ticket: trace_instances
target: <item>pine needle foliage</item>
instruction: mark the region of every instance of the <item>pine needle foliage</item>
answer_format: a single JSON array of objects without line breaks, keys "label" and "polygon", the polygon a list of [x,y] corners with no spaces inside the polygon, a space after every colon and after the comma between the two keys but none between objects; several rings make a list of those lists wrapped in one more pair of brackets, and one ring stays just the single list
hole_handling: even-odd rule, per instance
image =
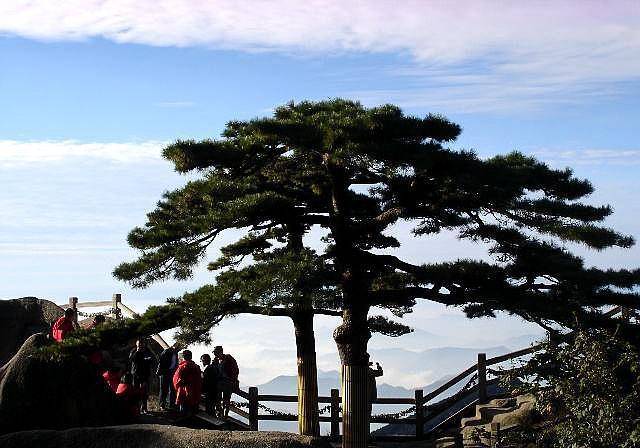
[{"label": "pine needle foliage", "polygon": [[[324,255],[308,249],[304,257],[309,272],[322,273],[322,279],[303,278],[319,294],[322,304],[343,299],[345,271],[358,271],[358,300],[369,306],[411,307],[420,298],[464,308],[470,316],[492,316],[496,310],[514,313],[531,320],[551,320],[570,326],[574,313],[587,313],[597,319],[597,308],[607,304],[637,306],[637,294],[627,291],[639,282],[639,271],[618,271],[589,268],[566,248],[565,242],[578,243],[596,250],[634,245],[633,239],[601,224],[612,211],[610,205],[592,206],[578,201],[594,191],[590,182],[574,177],[570,169],[552,169],[542,162],[518,152],[482,159],[471,151],[450,149],[444,145],[455,140],[462,128],[441,116],[411,117],[392,104],[367,109],[355,101],[339,100],[291,103],[276,109],[272,118],[229,122],[220,140],[179,141],[165,148],[164,155],[180,173],[200,173],[199,178],[176,190],[165,194],[144,226],[131,231],[128,242],[142,253],[137,260],[119,265],[114,274],[140,288],[166,278],[188,279],[214,239],[224,230],[240,229],[243,237],[222,249],[222,256],[208,265],[213,270],[234,269],[224,277],[224,284],[261,277],[257,292],[266,287],[272,295],[267,303],[288,302],[265,284],[294,284],[301,273],[292,268],[290,280],[277,272],[292,255],[285,249],[289,232],[307,234],[313,226],[329,230],[329,245]],[[444,263],[411,264],[389,254],[400,242],[386,231],[400,221],[412,223],[414,237],[453,231],[462,239],[490,244],[495,263],[467,259]],[[235,268],[249,256],[258,264],[246,272]]]}]

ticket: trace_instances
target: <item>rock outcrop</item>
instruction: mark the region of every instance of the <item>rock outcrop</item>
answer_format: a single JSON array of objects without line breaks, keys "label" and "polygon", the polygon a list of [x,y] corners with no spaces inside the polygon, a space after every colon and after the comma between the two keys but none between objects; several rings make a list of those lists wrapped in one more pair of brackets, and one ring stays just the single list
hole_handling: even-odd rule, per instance
[{"label": "rock outcrop", "polygon": [[6,448],[82,448],[88,447],[97,448],[125,447],[148,448],[195,448],[204,447],[227,448],[329,448],[328,442],[321,439],[280,432],[224,431],[189,429],[171,426],[153,425],[127,425],[129,426],[94,428],[78,428],[61,431],[49,431],[45,430],[21,432],[0,436],[0,448]]},{"label": "rock outcrop", "polygon": [[54,321],[64,314],[63,310],[52,302],[34,297],[25,297],[20,299],[0,300],[0,367],[8,362],[28,337],[36,333],[47,333]]},{"label": "rock outcrop", "polygon": [[97,375],[92,366],[82,357],[62,359],[56,356],[46,355],[36,349],[51,343],[44,334],[35,334],[28,338],[20,349],[2,369],[0,376],[0,434],[17,431],[37,429],[61,429],[73,427],[110,425],[122,423],[123,413],[114,395]]}]

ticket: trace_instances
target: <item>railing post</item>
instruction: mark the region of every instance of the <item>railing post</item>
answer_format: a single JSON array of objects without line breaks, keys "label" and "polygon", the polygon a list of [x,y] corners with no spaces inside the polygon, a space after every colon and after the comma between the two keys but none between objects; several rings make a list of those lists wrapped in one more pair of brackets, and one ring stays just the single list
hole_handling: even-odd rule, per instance
[{"label": "railing post", "polygon": [[331,389],[330,418],[331,416],[331,437],[338,437],[340,434],[340,421],[339,414],[340,398],[338,389]]},{"label": "railing post", "polygon": [[500,433],[500,423],[498,422],[492,422],[490,425],[490,444],[491,448],[496,448],[498,445],[498,441]]},{"label": "railing post", "polygon": [[112,308],[114,311],[114,315],[115,319],[119,319],[121,316],[121,312],[118,304],[121,303],[121,294],[117,293],[114,293],[112,297]]},{"label": "railing post", "polygon": [[73,309],[74,313],[74,321],[77,326],[78,323],[78,314],[77,310],[78,298],[76,297],[70,297],[69,300],[69,307]]},{"label": "railing post", "polygon": [[415,415],[415,433],[418,440],[422,439],[424,434],[423,430],[424,424],[423,392],[422,388],[415,391],[415,408],[416,406]]},{"label": "railing post", "polygon": [[248,394],[249,392],[249,422],[250,430],[254,431],[258,431],[258,387],[249,387]]},{"label": "railing post", "polygon": [[486,363],[486,353],[478,353],[477,362],[478,386],[478,398],[480,403],[485,403],[487,399],[487,392]]}]

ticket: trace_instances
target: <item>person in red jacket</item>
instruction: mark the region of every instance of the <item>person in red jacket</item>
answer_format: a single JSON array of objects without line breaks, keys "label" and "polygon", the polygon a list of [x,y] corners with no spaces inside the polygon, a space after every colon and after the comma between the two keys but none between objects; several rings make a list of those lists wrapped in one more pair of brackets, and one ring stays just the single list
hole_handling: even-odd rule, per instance
[{"label": "person in red jacket", "polygon": [[111,366],[110,368],[105,371],[102,375],[103,379],[114,393],[116,393],[122,377],[122,372],[120,368],[115,366]]},{"label": "person in red jacket", "polygon": [[124,374],[122,379],[116,390],[116,396],[121,403],[130,418],[134,418],[138,416],[140,412],[140,403],[142,396],[140,389],[133,385],[133,376],[129,373]]},{"label": "person in red jacket", "polygon": [[73,332],[75,328],[74,325],[75,311],[71,308],[67,308],[63,317],[61,317],[54,323],[51,334],[54,340],[61,342],[69,333]]},{"label": "person in red jacket", "polygon": [[239,375],[239,370],[238,365],[234,357],[229,354],[224,354],[222,346],[216,346],[213,352],[220,368],[221,376],[220,387],[222,394],[223,413],[226,418],[229,412],[229,407],[232,393],[238,389],[239,385],[238,377]]},{"label": "person in red jacket", "polygon": [[187,415],[191,415],[197,411],[200,400],[202,389],[202,382],[201,369],[196,363],[192,361],[192,352],[185,349],[182,353],[183,360],[179,364],[173,376],[173,384],[176,391],[176,404],[179,408],[180,413]]}]

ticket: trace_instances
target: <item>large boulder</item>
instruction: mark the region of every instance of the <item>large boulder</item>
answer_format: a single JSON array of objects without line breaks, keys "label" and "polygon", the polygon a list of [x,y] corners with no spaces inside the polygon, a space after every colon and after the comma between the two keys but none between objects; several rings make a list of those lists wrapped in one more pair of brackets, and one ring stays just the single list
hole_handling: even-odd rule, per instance
[{"label": "large boulder", "polygon": [[39,332],[47,333],[53,322],[64,314],[64,310],[52,302],[32,297],[25,297],[20,299],[0,300],[0,366],[4,365],[13,356],[28,337]]},{"label": "large boulder", "polygon": [[49,354],[38,349],[51,344],[45,335],[40,333],[30,336],[11,360],[0,370],[0,434],[17,431],[36,429],[61,429],[73,427],[110,425],[122,423],[122,413],[114,395],[97,375],[93,367],[82,357],[63,358],[57,355]]},{"label": "large boulder", "polygon": [[0,436],[0,447],[5,448],[63,448],[104,448],[125,447],[148,448],[189,448],[204,447],[227,448],[329,448],[328,441],[321,439],[280,432],[223,431],[190,429],[171,426],[153,425],[129,425],[129,426],[94,428],[78,428],[62,431],[32,431],[16,433]]}]

